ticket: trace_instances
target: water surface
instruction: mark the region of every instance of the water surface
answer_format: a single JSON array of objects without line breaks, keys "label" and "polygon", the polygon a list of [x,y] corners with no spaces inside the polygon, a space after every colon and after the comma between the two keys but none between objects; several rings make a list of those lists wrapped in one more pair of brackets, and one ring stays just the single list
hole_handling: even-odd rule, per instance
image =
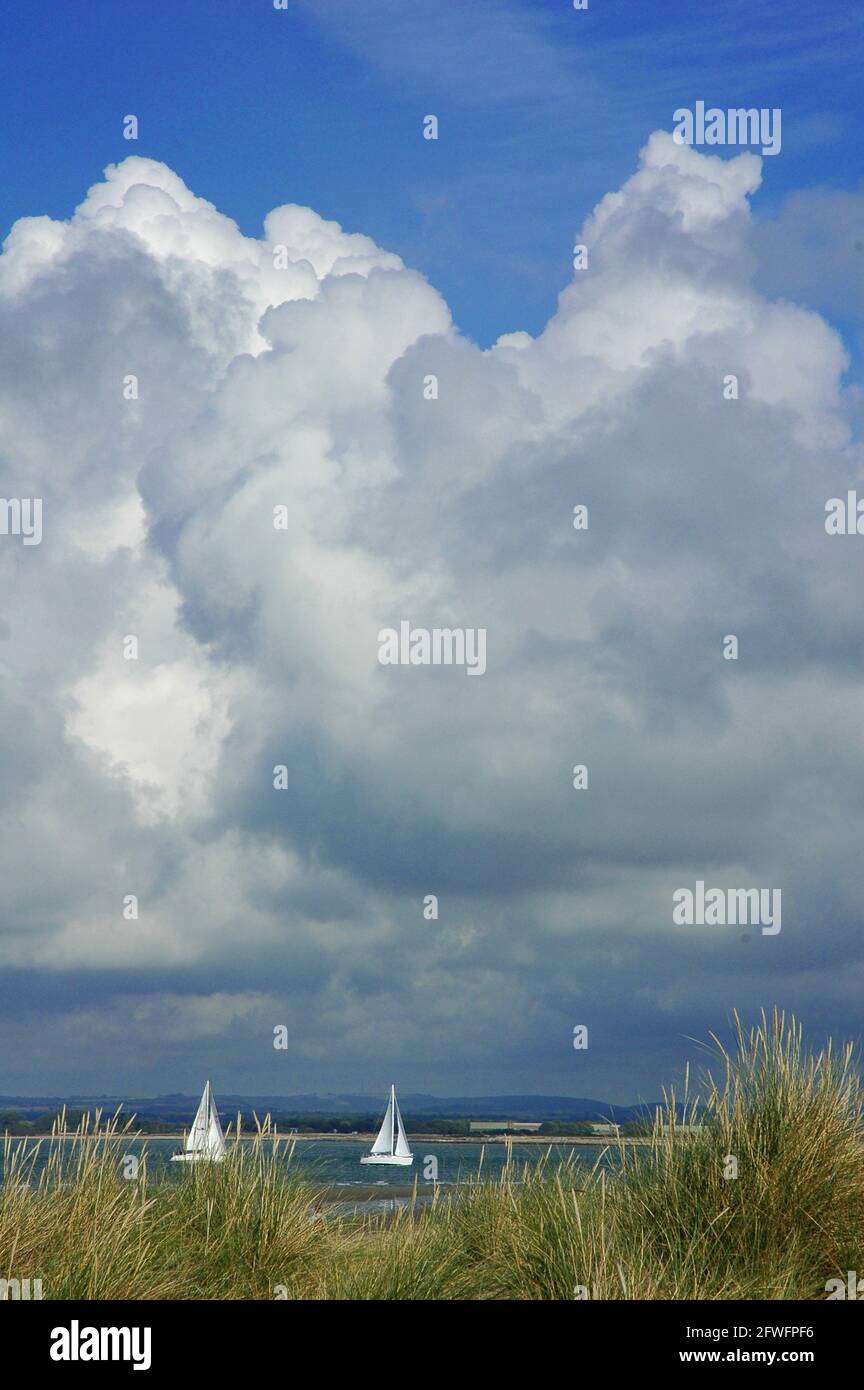
[{"label": "water surface", "polygon": [[[280,1160],[304,1177],[328,1189],[333,1197],[344,1188],[346,1200],[403,1199],[417,1181],[418,1195],[431,1195],[436,1181],[445,1188],[452,1189],[480,1174],[494,1178],[500,1175],[507,1159],[507,1146],[503,1143],[441,1143],[412,1140],[415,1161],[411,1167],[367,1167],[360,1164],[360,1156],[368,1150],[368,1140],[330,1140],[298,1141],[292,1148],[286,1139],[279,1144]],[[112,1145],[112,1155],[121,1170],[129,1157],[140,1159],[146,1153],[149,1181],[181,1181],[187,1165],[171,1164],[170,1157],[182,1148],[179,1139],[129,1138]],[[535,1165],[545,1157],[551,1168],[570,1158],[590,1170],[599,1161],[605,1168],[616,1162],[615,1152],[600,1145],[552,1144],[513,1145],[513,1160],[516,1166]],[[29,1155],[35,1154],[31,1171],[34,1182],[46,1166],[49,1144],[28,1138],[12,1140],[13,1146],[21,1144]],[[76,1151],[82,1141],[66,1139],[57,1141],[66,1161],[74,1165]],[[3,1178],[3,1156],[0,1150],[0,1182]]]}]

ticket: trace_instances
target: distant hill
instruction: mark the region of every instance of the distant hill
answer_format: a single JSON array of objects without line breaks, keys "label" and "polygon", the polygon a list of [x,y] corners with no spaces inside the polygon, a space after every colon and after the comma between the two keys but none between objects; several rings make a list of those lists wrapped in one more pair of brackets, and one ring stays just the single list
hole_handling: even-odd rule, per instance
[{"label": "distant hill", "polygon": [[[635,1121],[653,1113],[658,1102],[626,1106],[591,1098],[523,1094],[464,1097],[440,1097],[424,1094],[400,1094],[400,1104],[405,1116],[463,1119],[570,1120],[609,1120],[621,1123]],[[154,1116],[191,1120],[201,1097],[177,1093],[143,1098],[88,1094],[46,1097],[22,1096],[0,1096],[0,1110],[17,1110],[26,1115],[40,1115],[66,1105],[67,1109],[113,1112],[119,1107],[142,1118]],[[383,1096],[346,1093],[331,1095],[302,1094],[285,1096],[231,1094],[217,1091],[217,1102],[223,1116],[237,1110],[247,1113],[253,1109],[261,1116],[268,1112],[275,1117],[308,1114],[339,1116],[358,1113],[375,1115],[383,1109]]]}]

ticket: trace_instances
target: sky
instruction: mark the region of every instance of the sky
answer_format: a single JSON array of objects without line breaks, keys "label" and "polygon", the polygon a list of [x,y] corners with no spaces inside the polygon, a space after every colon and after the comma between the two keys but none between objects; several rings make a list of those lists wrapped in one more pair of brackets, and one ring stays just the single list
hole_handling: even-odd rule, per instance
[{"label": "sky", "polygon": [[[196,1092],[206,1075],[224,1092],[306,1092],[549,1093],[654,1100],[738,1008],[746,1020],[776,1004],[799,1015],[811,1040],[858,1038],[864,969],[861,537],[826,533],[826,502],[861,486],[864,169],[860,152],[862,12],[852,4],[569,4],[562,0],[308,0],[77,6],[7,2],[0,18],[0,236],[0,497],[41,501],[41,535],[0,534],[0,1094]],[[781,149],[677,144],[674,112],[697,104],[782,111]],[[672,895],[694,884],[782,892],[782,930],[675,922]],[[486,633],[486,667],[381,664],[380,633],[401,623]]]}]

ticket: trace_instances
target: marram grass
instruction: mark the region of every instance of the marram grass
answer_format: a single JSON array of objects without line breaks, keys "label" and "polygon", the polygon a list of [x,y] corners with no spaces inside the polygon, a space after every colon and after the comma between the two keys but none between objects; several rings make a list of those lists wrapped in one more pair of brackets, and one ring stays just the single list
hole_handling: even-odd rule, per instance
[{"label": "marram grass", "polygon": [[588,1170],[576,1160],[525,1167],[512,1157],[496,1181],[481,1175],[454,1195],[386,1217],[323,1217],[319,1190],[301,1177],[277,1145],[231,1145],[222,1165],[185,1165],[176,1182],[149,1182],[145,1162],[131,1181],[121,1173],[128,1134],[111,1121],[84,1126],[71,1154],[49,1139],[47,1166],[35,1184],[28,1172],[33,1147],[6,1141],[5,1181],[0,1190],[0,1278],[42,1278],[45,1299],[487,1300],[824,1298],[827,1280],[864,1268],[864,1156],[861,1091],[851,1052],[806,1054],[799,1024],[776,1013],[748,1032],[736,1021],[736,1047],[730,1054],[714,1039],[712,1066],[701,1087],[700,1128],[690,1131],[675,1120],[691,1098],[668,1095],[648,1145],[618,1148],[612,1170]]}]

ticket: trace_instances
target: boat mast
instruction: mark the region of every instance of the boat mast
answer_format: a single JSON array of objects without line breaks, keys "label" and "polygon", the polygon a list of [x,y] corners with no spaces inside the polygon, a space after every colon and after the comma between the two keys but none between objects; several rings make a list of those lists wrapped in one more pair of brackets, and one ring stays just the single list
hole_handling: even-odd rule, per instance
[{"label": "boat mast", "polygon": [[395,1109],[396,1105],[395,1088],[395,1084],[391,1084],[391,1135],[390,1154],[392,1155],[395,1151]]}]

